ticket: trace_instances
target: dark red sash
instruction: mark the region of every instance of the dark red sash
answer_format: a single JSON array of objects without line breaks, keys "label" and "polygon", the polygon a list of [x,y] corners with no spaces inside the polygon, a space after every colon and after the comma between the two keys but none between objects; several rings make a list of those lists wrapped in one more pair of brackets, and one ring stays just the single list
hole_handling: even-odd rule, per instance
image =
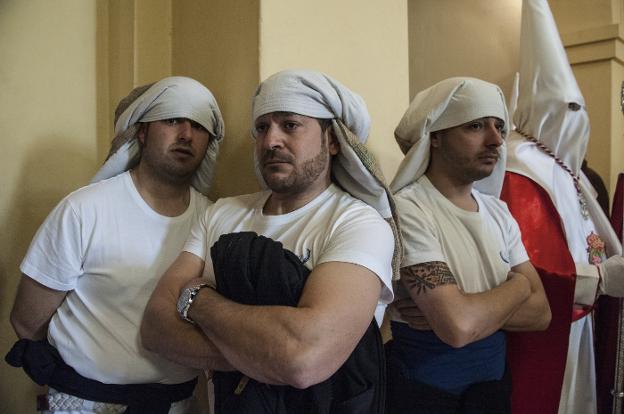
[{"label": "dark red sash", "polygon": [[574,311],[575,265],[568,248],[560,218],[547,192],[529,178],[513,173],[507,172],[501,197],[508,205],[512,214],[519,224],[522,235],[522,240],[532,263],[539,273],[547,295],[552,313],[552,320],[548,330],[541,332],[527,332],[509,333],[508,338],[508,356],[512,379],[512,412],[519,414],[532,413],[556,413],[558,409],[566,362],[570,328]]}]

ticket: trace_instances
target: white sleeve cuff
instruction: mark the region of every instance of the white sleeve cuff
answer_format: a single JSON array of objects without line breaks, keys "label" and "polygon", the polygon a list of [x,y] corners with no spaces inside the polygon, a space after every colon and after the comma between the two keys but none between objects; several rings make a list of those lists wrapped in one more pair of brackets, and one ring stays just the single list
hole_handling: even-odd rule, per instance
[{"label": "white sleeve cuff", "polygon": [[576,304],[583,305],[593,305],[595,301],[597,291],[600,278],[597,266],[583,263],[575,263],[576,269],[576,274],[575,295],[574,300]]}]

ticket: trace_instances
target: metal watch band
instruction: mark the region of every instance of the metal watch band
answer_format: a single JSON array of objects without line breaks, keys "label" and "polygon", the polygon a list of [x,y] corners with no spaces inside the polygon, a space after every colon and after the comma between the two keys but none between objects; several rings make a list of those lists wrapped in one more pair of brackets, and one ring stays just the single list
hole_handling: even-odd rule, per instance
[{"label": "metal watch band", "polygon": [[194,301],[199,291],[203,288],[207,287],[211,287],[208,283],[203,283],[196,286],[187,288],[181,297],[182,300],[185,296],[186,301],[180,309],[179,307],[179,312],[182,319],[188,322],[193,324],[195,323],[188,315],[189,310],[191,305]]}]

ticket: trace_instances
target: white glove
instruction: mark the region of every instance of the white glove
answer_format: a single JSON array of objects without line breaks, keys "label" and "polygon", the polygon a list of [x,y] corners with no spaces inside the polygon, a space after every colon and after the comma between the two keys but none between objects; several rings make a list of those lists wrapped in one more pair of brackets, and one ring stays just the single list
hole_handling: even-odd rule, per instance
[{"label": "white glove", "polygon": [[614,255],[598,265],[601,278],[599,286],[599,293],[615,297],[624,297],[624,257],[618,255]]}]

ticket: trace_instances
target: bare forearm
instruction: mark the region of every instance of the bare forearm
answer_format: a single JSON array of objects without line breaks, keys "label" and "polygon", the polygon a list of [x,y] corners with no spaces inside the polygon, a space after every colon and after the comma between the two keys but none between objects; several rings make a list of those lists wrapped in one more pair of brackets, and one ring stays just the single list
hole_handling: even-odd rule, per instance
[{"label": "bare forearm", "polygon": [[503,327],[512,316],[527,299],[529,294],[528,285],[518,277],[505,282],[492,290],[474,294],[458,293],[444,303],[438,304],[433,310],[425,304],[418,303],[421,299],[411,291],[410,292],[416,303],[420,306],[437,336],[445,342],[455,347],[461,347],[486,337],[492,334]]},{"label": "bare forearm", "polygon": [[516,275],[512,271],[508,276],[508,280],[491,290],[480,293],[466,294],[459,289],[455,277],[445,262],[433,261],[408,266],[401,269],[401,281],[414,302],[423,313],[436,335],[444,342],[454,347],[461,347],[490,335],[502,327],[516,310],[529,298],[531,286],[528,279],[521,274]]},{"label": "bare forearm", "polygon": [[141,336],[144,347],[182,365],[211,370],[232,370],[231,366],[210,340],[195,326],[181,319],[177,312],[177,303],[180,292],[184,285],[192,280],[201,276],[204,263],[199,257],[187,252],[182,252],[160,280],[149,301],[145,310],[141,328]]},{"label": "bare forearm", "polygon": [[502,328],[510,331],[536,331],[545,330],[549,325],[551,318],[551,311],[548,302],[542,293],[533,291],[528,299],[518,307],[518,308],[508,319]]},{"label": "bare forearm", "polygon": [[475,340],[481,339],[490,335],[504,327],[507,322],[525,305],[528,299],[528,290],[522,289],[527,286],[521,280],[516,278],[505,282],[492,290],[476,294],[465,294],[468,301],[467,309],[475,312],[473,325],[477,330]]},{"label": "bare forearm", "polygon": [[10,320],[12,326],[16,334],[19,339],[29,339],[35,341],[42,340],[47,337],[47,332],[49,324],[49,320],[43,324],[39,323],[33,324],[28,324],[28,321],[24,321],[20,319],[17,315],[12,314]]},{"label": "bare forearm", "polygon": [[372,320],[381,289],[381,283],[376,274],[361,266],[342,262],[326,262],[316,266],[307,279],[297,307],[279,306],[254,306],[242,305],[228,300],[212,289],[201,289],[189,311],[190,317],[195,320],[233,366],[250,377],[262,382],[274,384],[286,384],[299,388],[305,388],[323,381],[335,373],[353,351]]},{"label": "bare forearm", "polygon": [[535,269],[529,261],[513,267],[511,272],[523,274],[530,283],[531,293],[529,297],[513,314],[507,321],[503,327],[504,329],[512,331],[528,331],[545,330],[549,326],[551,318],[551,313],[549,304],[541,281]]},{"label": "bare forearm", "polygon": [[23,274],[20,281],[10,317],[10,321],[16,334],[20,339],[41,340],[47,338],[47,332],[50,321],[65,298],[68,292],[54,290],[43,285]]},{"label": "bare forearm", "polygon": [[201,296],[191,308],[190,315],[236,369],[261,382],[280,385],[286,384],[302,388],[320,382],[330,376],[346,359],[348,355],[337,355],[325,351],[315,333],[323,330],[317,324],[316,329],[305,329],[313,326],[309,309],[280,306],[248,306],[229,301],[210,289],[204,289],[200,292]]},{"label": "bare forearm", "polygon": [[167,309],[152,309],[145,314],[141,328],[142,345],[150,351],[157,353],[165,358],[182,365],[195,368],[226,371],[234,370],[215,346],[198,328],[180,319],[175,311],[171,311],[172,307]]}]

